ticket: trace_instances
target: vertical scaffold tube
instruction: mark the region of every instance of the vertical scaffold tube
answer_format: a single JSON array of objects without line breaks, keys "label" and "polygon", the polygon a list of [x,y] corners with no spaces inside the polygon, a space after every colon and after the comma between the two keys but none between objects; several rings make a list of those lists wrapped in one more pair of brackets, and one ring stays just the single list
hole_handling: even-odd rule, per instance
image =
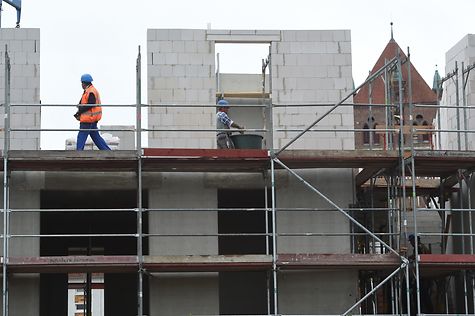
[{"label": "vertical scaffold tube", "polygon": [[[470,254],[472,255],[474,254],[473,243],[473,232],[472,213],[471,208],[472,210],[471,193],[471,180],[472,178],[471,173],[466,179],[467,191],[468,205],[468,209],[470,210],[468,214],[469,218],[469,222],[470,246]],[[475,282],[473,274],[471,277],[472,293],[472,301],[474,313],[475,313]]]},{"label": "vertical scaffold tube", "polygon": [[407,311],[407,315],[411,315],[411,307],[410,292],[410,288],[409,283],[410,285],[410,279],[409,275],[410,273],[410,269],[409,265],[406,265],[406,271],[405,275],[406,283],[406,301]]},{"label": "vertical scaffold tube", "polygon": [[[267,184],[268,178],[268,174],[264,172],[264,179],[265,185],[264,189],[265,209],[265,231],[266,235],[265,239],[266,245],[266,255],[269,255],[269,215],[268,194],[268,188]],[[268,272],[266,276],[267,290],[267,312],[269,316],[271,312],[271,303],[270,282],[270,275]]]},{"label": "vertical scaffold tube", "polygon": [[462,69],[462,73],[461,71],[462,77],[462,100],[463,114],[463,118],[464,128],[463,126],[464,134],[464,149],[468,151],[468,128],[469,130],[468,124],[467,111],[466,92],[465,73],[464,66],[464,62],[461,63]]},{"label": "vertical scaffold tube", "polygon": [[270,160],[271,164],[271,176],[272,212],[272,240],[273,244],[272,251],[272,260],[273,282],[273,288],[274,310],[274,315],[278,315],[278,305],[277,272],[277,245],[276,222],[276,212],[275,201],[276,203],[275,194],[275,174],[274,161],[272,156]]},{"label": "vertical scaffold tube", "polygon": [[457,148],[460,152],[461,148],[461,134],[460,111],[459,93],[458,64],[456,60],[455,63],[455,78],[456,98],[456,116],[457,136]]},{"label": "vertical scaffold tube", "polygon": [[[459,208],[462,209],[464,208],[463,189],[463,182],[462,180],[464,176],[463,171],[459,169],[458,171],[459,187],[458,197],[459,203]],[[465,243],[465,231],[464,216],[465,216],[464,212],[459,212],[460,216],[460,224],[461,242],[462,254],[466,254]],[[464,303],[465,313],[468,314],[468,302],[467,281],[467,277],[466,270],[463,270],[462,274],[463,276],[464,301]]]},{"label": "vertical scaffold tube", "polygon": [[[418,230],[417,223],[418,207],[417,203],[416,182],[415,163],[414,159],[416,154],[414,146],[414,141],[415,133],[414,128],[411,128],[410,133],[410,140],[409,138],[411,154],[410,157],[410,161],[411,167],[410,167],[412,182],[412,187],[411,185],[412,193],[412,204],[414,227],[414,260],[415,270],[416,286],[417,308],[418,314],[421,314],[421,296],[420,290],[421,288],[419,267]],[[414,113],[414,107],[412,101],[412,91],[411,70],[411,66],[409,48],[408,49],[408,85],[409,115],[409,119],[413,121]],[[408,125],[412,127],[414,122],[410,121],[409,120]]]},{"label": "vertical scaffold tube", "polygon": [[138,302],[138,316],[143,316],[143,248],[142,240],[143,236],[142,225],[143,227],[142,218],[142,172],[141,149],[141,58],[140,47],[139,45],[136,69],[136,140],[137,162],[137,246],[138,268],[138,292],[137,296]]},{"label": "vertical scaffold tube", "polygon": [[3,275],[2,282],[2,297],[3,301],[2,316],[9,316],[9,289],[7,268],[9,253],[9,244],[8,240],[9,228],[9,180],[8,159],[10,143],[10,69],[10,59],[8,53],[8,48],[5,44],[5,98],[4,109],[5,113],[4,118],[4,147],[3,154],[4,158],[3,183],[3,205],[4,203],[3,212],[3,260],[2,271]]}]

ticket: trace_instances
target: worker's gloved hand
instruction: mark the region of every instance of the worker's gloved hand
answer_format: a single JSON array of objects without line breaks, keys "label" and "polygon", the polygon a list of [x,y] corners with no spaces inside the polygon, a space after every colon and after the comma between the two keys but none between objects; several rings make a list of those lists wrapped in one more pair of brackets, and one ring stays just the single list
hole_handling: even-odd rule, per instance
[{"label": "worker's gloved hand", "polygon": [[243,130],[247,127],[243,126],[240,126],[239,129],[240,129],[239,133],[242,134],[244,134],[244,131]]},{"label": "worker's gloved hand", "polygon": [[77,118],[75,119],[79,121],[80,119],[80,115],[77,111],[74,115],[74,117]]}]

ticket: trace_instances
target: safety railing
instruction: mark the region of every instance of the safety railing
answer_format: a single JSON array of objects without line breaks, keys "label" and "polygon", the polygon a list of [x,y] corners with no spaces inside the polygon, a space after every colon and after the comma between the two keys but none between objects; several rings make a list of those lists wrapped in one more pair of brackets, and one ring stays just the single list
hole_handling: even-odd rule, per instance
[{"label": "safety railing", "polygon": [[[450,109],[463,110],[465,126],[456,130],[432,126],[405,124],[408,118],[414,117],[414,108],[433,106],[409,104],[409,116],[400,115],[399,125],[390,114],[386,116],[381,129],[376,125],[365,128],[322,128],[314,127],[337,108],[362,106],[387,110],[398,109],[400,114],[407,112],[400,97],[397,104],[358,104],[344,103],[364,85],[381,76],[389,69],[396,67],[400,72],[403,62],[400,58],[393,59],[340,101],[335,104],[289,104],[285,105],[273,104],[242,106],[237,107],[257,107],[266,110],[292,106],[324,108],[324,112],[305,128],[279,128],[277,124],[256,128],[243,129],[242,131],[261,133],[273,139],[269,144],[274,144],[274,136],[278,133],[297,134],[279,148],[270,147],[271,206],[263,208],[208,208],[194,208],[154,209],[144,207],[142,203],[142,133],[159,132],[214,133],[211,137],[214,141],[215,133],[223,130],[212,128],[213,121],[209,122],[210,128],[143,128],[142,111],[146,108],[163,108],[192,107],[214,108],[216,105],[187,105],[167,104],[145,105],[141,103],[140,53],[137,62],[137,103],[129,105],[103,105],[105,109],[109,107],[130,107],[136,109],[136,120],[133,128],[122,130],[134,134],[137,154],[137,188],[138,195],[137,208],[122,209],[15,209],[10,207],[10,171],[9,166],[10,134],[24,132],[73,132],[79,129],[12,128],[10,119],[11,115],[11,108],[26,106],[38,107],[40,105],[11,104],[9,93],[9,66],[6,67],[6,84],[4,136],[4,201],[3,216],[4,230],[2,235],[3,243],[3,315],[8,316],[8,262],[11,240],[18,238],[70,238],[124,237],[137,239],[137,255],[139,259],[138,277],[139,281],[138,306],[138,315],[143,315],[143,279],[144,275],[143,260],[144,253],[143,240],[147,238],[174,237],[235,237],[260,236],[266,238],[266,254],[272,255],[272,285],[269,291],[273,297],[274,306],[269,307],[268,313],[278,315],[278,259],[277,239],[282,238],[305,237],[311,238],[347,236],[354,239],[352,252],[391,253],[401,259],[401,265],[384,278],[376,285],[372,284],[368,292],[361,296],[360,300],[342,314],[350,314],[364,301],[373,296],[382,287],[391,282],[390,290],[393,294],[391,312],[403,311],[403,301],[406,301],[405,312],[410,313],[410,301],[417,300],[415,306],[419,315],[423,312],[420,294],[421,285],[419,271],[418,241],[416,237],[414,262],[416,298],[409,298],[409,291],[401,293],[404,283],[407,289],[410,282],[410,265],[407,254],[399,252],[401,248],[408,246],[406,241],[411,229],[408,225],[409,209],[407,204],[412,203],[413,229],[415,236],[463,237],[461,242],[470,241],[470,254],[473,254],[473,231],[471,217],[468,232],[461,216],[461,232],[424,232],[419,230],[417,221],[418,211],[436,212],[467,213],[471,215],[472,208],[455,208],[447,209],[441,206],[436,209],[425,209],[416,204],[416,199],[408,200],[409,191],[406,184],[409,179],[417,179],[415,160],[418,150],[433,150],[435,145],[438,150],[444,150],[441,134],[456,134],[457,146],[456,150],[470,150],[468,138],[473,132],[468,127],[467,118],[471,109],[469,105],[458,106],[449,106],[437,105],[437,109]],[[306,133],[333,133],[337,138],[340,133],[366,134],[369,142],[363,141],[363,148],[374,150],[396,150],[400,152],[398,165],[390,176],[396,179],[387,184],[387,207],[342,208],[298,174],[286,166],[279,158],[279,154],[290,147]],[[276,208],[275,164],[296,178],[331,206],[330,210],[339,212],[352,224],[349,232],[319,232],[303,231],[298,233],[278,231],[276,222],[278,214],[289,210]],[[11,217],[24,212],[135,212],[137,225],[135,233],[119,234],[29,234],[13,233],[10,225]],[[239,211],[252,212],[264,212],[266,216],[266,231],[254,233],[213,233],[167,234],[144,232],[143,223],[143,214],[162,211],[183,211],[198,212],[202,211],[225,212]],[[387,219],[383,220],[391,227],[385,232],[374,232],[374,223],[362,225],[355,217],[357,212],[373,215],[377,212],[382,212]],[[465,203],[462,197],[462,187],[469,191],[470,183],[463,184],[462,177],[459,181],[459,201],[461,205]],[[296,208],[291,211],[316,212],[324,209]],[[360,248],[356,239],[361,236],[366,236],[365,246]],[[466,294],[470,277],[464,272],[464,288]],[[383,137],[383,144],[376,146],[375,135]],[[416,181],[412,181],[412,197],[417,193]],[[469,311],[468,298],[465,298],[465,312]],[[459,110],[455,119],[460,128]],[[41,107],[52,106],[65,106],[41,104]],[[377,308],[373,305],[373,312],[377,313]],[[473,292],[474,280],[471,276]],[[117,131],[112,129],[99,131]],[[428,141],[423,135],[429,135]],[[272,116],[273,111],[267,113]]]}]

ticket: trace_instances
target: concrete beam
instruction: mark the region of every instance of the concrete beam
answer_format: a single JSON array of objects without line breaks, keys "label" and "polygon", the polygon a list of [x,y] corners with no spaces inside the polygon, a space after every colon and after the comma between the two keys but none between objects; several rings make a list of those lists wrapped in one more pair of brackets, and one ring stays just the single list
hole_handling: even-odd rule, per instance
[{"label": "concrete beam", "polygon": [[280,31],[270,31],[248,30],[209,30],[206,34],[206,39],[210,41],[214,41],[218,43],[269,43],[273,41],[281,41],[281,36]]}]

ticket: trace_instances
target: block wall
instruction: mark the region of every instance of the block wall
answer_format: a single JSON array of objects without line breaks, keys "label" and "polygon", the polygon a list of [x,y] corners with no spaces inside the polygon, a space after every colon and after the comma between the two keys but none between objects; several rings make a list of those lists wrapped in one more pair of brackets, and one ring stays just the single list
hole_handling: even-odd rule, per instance
[{"label": "block wall", "polygon": [[[452,73],[455,69],[455,63],[457,62],[458,69],[459,95],[458,103],[461,107],[463,103],[462,76],[462,62],[464,62],[464,68],[471,65],[475,62],[475,34],[468,34],[463,38],[446,53],[446,60],[445,73]],[[441,108],[440,113],[441,129],[454,131],[461,130],[475,131],[475,110],[471,109]],[[475,150],[475,133],[442,132],[441,139],[442,145],[442,149],[458,150],[460,141],[460,148],[463,150]],[[455,77],[444,82],[442,104],[453,106],[457,106],[457,98],[455,81]],[[475,76],[473,68],[469,74],[465,92],[466,104],[472,108],[475,103]]]},{"label": "block wall", "polygon": [[[33,273],[29,274],[9,274],[9,280],[10,302],[9,301],[10,315],[39,315],[39,305],[40,289],[39,274]],[[40,209],[40,190],[43,185],[43,179],[41,173],[23,172],[14,172],[11,177],[10,202],[10,208],[15,209]],[[38,235],[40,232],[40,212],[12,212],[10,215],[10,224],[9,229],[11,235]],[[9,239],[9,255],[15,257],[32,257],[39,256],[40,252],[40,242],[39,238],[14,237]],[[3,216],[0,220],[0,230],[3,235]],[[3,255],[3,242],[0,248],[0,250]],[[0,197],[3,201],[3,190]]]},{"label": "block wall", "polygon": [[[149,216],[149,230],[151,234],[185,235],[190,234],[209,234],[210,236],[162,236],[150,238],[150,255],[218,255],[218,236],[212,236],[218,234],[218,221],[216,211],[199,211],[195,212],[175,210],[170,211],[163,211],[151,212]],[[217,194],[215,188],[208,188],[203,185],[203,176],[199,174],[187,174],[163,173],[158,183],[154,185],[154,189],[150,189],[150,208],[159,208],[183,209],[190,208],[217,208]]]},{"label": "block wall", "polygon": [[[114,137],[119,137],[119,143],[118,150],[135,150],[135,146],[136,136],[132,130],[136,127],[132,125],[101,125],[101,129],[106,131],[100,134],[106,133],[110,134]],[[106,140],[107,143],[107,139]]]},{"label": "block wall", "polygon": [[[199,104],[214,104],[216,89],[215,60],[215,42],[228,43],[259,42],[267,42],[271,44],[272,58],[272,100],[274,104],[335,104],[353,90],[350,30],[324,31],[284,31],[172,30],[148,30],[148,103],[153,104],[170,104],[167,108],[149,107],[149,129],[188,129],[207,130],[216,128],[215,109],[195,106]],[[331,130],[316,133],[309,132],[291,146],[295,149],[354,149],[354,133],[347,131],[334,132],[335,129],[354,129],[353,109],[347,105],[336,109],[316,125],[315,129]],[[274,129],[287,129],[274,134],[273,147],[277,148],[286,144],[301,131],[332,107],[326,106],[273,108]],[[215,132],[180,132],[163,130],[149,133],[149,147],[176,147],[215,148]],[[187,104],[189,107],[178,107],[177,104]],[[253,85],[256,79],[251,77],[250,81]],[[225,88],[231,91],[236,90],[228,86]],[[242,81],[235,84],[243,87]],[[352,96],[346,101],[352,103]],[[242,113],[242,117],[245,121],[246,115]],[[240,122],[247,127],[246,122]]]},{"label": "block wall", "polygon": [[[11,104],[30,104],[30,106],[17,106],[11,108],[11,113],[10,124],[12,129],[39,129],[41,121],[41,111],[39,106],[40,100],[40,29],[13,29],[0,29],[0,103],[4,104],[5,98],[5,46],[6,44],[11,63]],[[18,131],[11,133],[10,137],[11,141],[10,146],[11,149],[39,149],[40,143],[40,131]],[[4,110],[3,105],[0,110],[2,117],[0,121],[0,126],[3,130],[4,124],[3,116]],[[4,143],[4,133],[0,133],[0,148],[3,149]]]},{"label": "block wall", "polygon": [[[272,42],[272,95],[274,104],[335,104],[353,90],[350,30],[335,30],[311,31],[281,31],[281,41]],[[317,106],[313,107],[296,107],[274,108],[274,128],[279,129],[295,129],[302,130],[312,123],[330,109],[332,106]],[[290,148],[297,149],[354,149],[354,132],[326,132],[308,133],[295,142]],[[336,109],[315,126],[315,129],[354,129],[353,107],[344,106]],[[276,132],[274,136],[274,147],[280,148],[298,134],[297,132]],[[352,103],[352,96],[346,101]]]},{"label": "block wall", "polygon": [[333,271],[310,271],[287,271],[279,274],[278,285],[279,283],[279,312],[288,315],[328,315],[341,314],[358,301],[360,293],[358,291],[358,272],[349,270]]},{"label": "block wall", "polygon": [[[300,234],[307,233],[339,233],[343,236],[279,236],[277,244],[278,253],[351,253],[350,237],[344,235],[350,233],[350,224],[348,219],[318,195],[302,184],[296,177],[289,175],[287,180],[283,184],[281,178],[277,178],[276,184],[277,190],[276,196],[278,208],[314,208],[327,209],[332,211],[279,211],[276,218],[277,232],[282,233]],[[353,184],[352,180],[353,174],[351,169],[341,169],[337,171],[333,170],[303,171],[298,172],[302,177],[341,208],[347,208],[353,201]]]},{"label": "block wall", "polygon": [[[167,107],[150,107],[148,114],[149,129],[208,130],[216,128],[215,115],[216,111],[215,107],[201,107],[197,106],[215,104],[215,65],[214,42],[206,41],[206,30],[178,30],[161,29],[153,30],[149,29],[147,33],[148,83],[148,103],[152,104],[171,105]],[[215,147],[215,132],[202,132],[152,131],[149,135],[149,147],[211,148]],[[196,105],[194,106],[182,107],[174,106],[179,104]]]},{"label": "block wall", "polygon": [[[13,172],[10,183],[10,208],[15,209],[40,209],[40,190],[42,186],[43,180],[42,176],[38,173],[24,172]],[[10,233],[14,235],[40,234],[40,216],[39,212],[14,212],[10,214]],[[10,245],[10,256],[39,256],[39,238],[13,238],[9,241]],[[0,220],[0,229],[3,233],[3,216]],[[3,189],[0,193],[0,197],[3,201]],[[3,244],[0,244],[0,251],[3,252]]]},{"label": "block wall", "polygon": [[167,274],[154,274],[150,281],[150,315],[161,315],[165,316],[186,315],[219,315],[219,284],[218,273],[191,273],[185,274],[169,273]]}]

